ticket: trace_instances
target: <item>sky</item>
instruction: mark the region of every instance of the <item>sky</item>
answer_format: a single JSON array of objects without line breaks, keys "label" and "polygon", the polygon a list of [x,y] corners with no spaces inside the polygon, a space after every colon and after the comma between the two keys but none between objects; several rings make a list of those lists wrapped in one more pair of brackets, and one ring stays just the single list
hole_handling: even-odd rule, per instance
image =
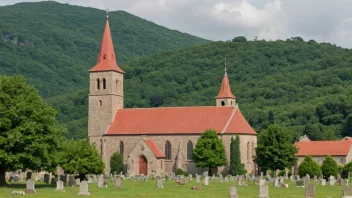
[{"label": "sky", "polygon": [[[110,10],[110,11],[123,10],[168,28],[177,30],[211,40],[229,40],[237,36],[244,36],[251,41],[255,38],[269,40],[285,39],[298,36],[302,38],[306,41],[312,39],[318,42],[327,42],[348,48],[352,48],[352,0],[57,0],[58,2]],[[10,5],[24,1],[18,0],[0,0],[0,6],[5,5]],[[28,2],[37,0],[24,0]]]}]

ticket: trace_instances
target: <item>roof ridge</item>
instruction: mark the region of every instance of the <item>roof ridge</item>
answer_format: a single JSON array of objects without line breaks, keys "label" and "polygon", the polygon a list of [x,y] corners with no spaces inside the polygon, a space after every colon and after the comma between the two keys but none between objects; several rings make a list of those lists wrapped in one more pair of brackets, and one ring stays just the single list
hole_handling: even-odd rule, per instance
[{"label": "roof ridge", "polygon": [[[168,108],[172,109],[170,108],[174,109],[181,108],[179,109],[184,108],[220,108],[216,106],[184,106],[182,107],[153,107],[147,108],[149,107],[137,108],[125,108],[122,110],[134,110],[139,109],[137,110],[148,109],[168,109]],[[226,107],[220,107],[222,108],[226,108]],[[231,108],[232,107],[228,107],[227,108]]]},{"label": "roof ridge", "polygon": [[224,128],[221,133],[222,134],[224,134],[228,127],[235,114],[235,112],[236,112],[238,108],[238,104],[237,103],[231,115]]}]

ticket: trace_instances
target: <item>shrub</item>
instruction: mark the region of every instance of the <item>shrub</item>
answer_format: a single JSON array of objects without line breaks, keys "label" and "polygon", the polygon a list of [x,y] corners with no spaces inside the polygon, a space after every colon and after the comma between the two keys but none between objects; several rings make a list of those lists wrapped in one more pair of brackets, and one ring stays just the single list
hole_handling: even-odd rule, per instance
[{"label": "shrub", "polygon": [[351,172],[352,172],[352,162],[351,162],[347,164],[343,167],[341,176],[344,178],[348,178],[348,173]]},{"label": "shrub", "polygon": [[298,172],[301,177],[306,176],[304,175],[309,174],[312,178],[315,174],[317,176],[321,176],[322,174],[321,168],[320,167],[318,163],[314,161],[310,155],[307,155],[303,161],[300,165],[298,169]]},{"label": "shrub", "polygon": [[338,167],[337,163],[331,156],[327,156],[323,162],[322,165],[321,170],[324,177],[327,178],[331,175],[335,177],[337,177],[338,173]]},{"label": "shrub", "polygon": [[115,170],[117,175],[118,174],[122,171],[124,166],[122,157],[121,156],[119,152],[116,152],[111,156],[110,161],[110,173],[113,174],[114,174]]},{"label": "shrub", "polygon": [[187,177],[189,175],[187,171],[183,171],[182,169],[178,168],[177,170],[176,168],[175,175],[183,175]]}]

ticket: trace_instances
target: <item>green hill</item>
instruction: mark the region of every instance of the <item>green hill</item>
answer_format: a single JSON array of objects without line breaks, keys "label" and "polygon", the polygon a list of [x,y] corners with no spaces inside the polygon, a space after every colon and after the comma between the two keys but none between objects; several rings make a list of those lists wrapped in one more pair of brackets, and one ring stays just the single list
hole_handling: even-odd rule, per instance
[{"label": "green hill", "polygon": [[[259,132],[270,124],[276,123],[282,125],[291,132],[293,139],[297,138],[304,133],[313,139],[330,139],[352,134],[352,51],[324,43],[319,44],[314,41],[305,42],[297,38],[293,40],[269,42],[263,41],[233,42],[216,42],[208,44],[145,57],[120,65],[125,72],[125,107],[185,106],[196,105],[215,105],[215,97],[219,90],[224,71],[224,57],[227,57],[228,72],[232,89],[238,100],[240,108],[252,126]],[[61,122],[66,123],[72,137],[85,137],[87,132],[87,89],[80,92],[48,99],[60,113],[58,117]]]},{"label": "green hill", "polygon": [[[48,97],[78,91],[88,86],[88,75],[87,70],[96,64],[98,54],[106,18],[105,11],[96,9],[62,4],[50,1],[35,3],[21,3],[9,6],[0,7],[0,74],[10,75],[15,74],[23,74],[27,80],[39,89],[41,96]],[[119,64],[143,56],[206,43],[210,41],[172,30],[168,29],[123,11],[109,12],[109,19],[116,52]]]}]

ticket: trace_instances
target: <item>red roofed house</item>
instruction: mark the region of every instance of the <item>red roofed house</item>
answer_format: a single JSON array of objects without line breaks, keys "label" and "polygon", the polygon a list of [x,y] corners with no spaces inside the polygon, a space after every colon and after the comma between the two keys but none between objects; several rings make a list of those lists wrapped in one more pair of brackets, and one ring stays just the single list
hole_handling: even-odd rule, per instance
[{"label": "red roofed house", "polygon": [[329,141],[310,141],[307,136],[300,137],[300,141],[293,144],[298,148],[298,152],[296,155],[298,159],[296,169],[299,165],[307,155],[311,155],[312,157],[317,163],[322,164],[325,158],[329,155],[335,159],[338,164],[343,165],[349,163],[352,159],[352,142],[350,138],[346,137],[341,140]]},{"label": "red roofed house", "polygon": [[[226,70],[222,82],[221,88],[216,100],[216,106],[182,107],[144,108],[124,109],[124,103],[123,84],[124,72],[117,64],[109,24],[107,20],[96,67],[89,70],[90,76],[89,111],[88,135],[91,142],[95,142],[101,154],[106,167],[104,171],[109,172],[109,161],[114,152],[120,152],[126,165],[125,172],[129,174],[135,174],[166,173],[175,172],[176,168],[180,168],[194,174],[208,170],[196,167],[192,159],[192,150],[196,144],[198,139],[205,130],[211,128],[217,131],[224,144],[229,162],[229,149],[231,137],[240,134],[241,159],[250,174],[254,168],[253,156],[257,141],[257,134],[248,123],[241,112],[236,102],[236,98],[231,91]],[[219,168],[219,172],[228,173],[229,165]]]}]

